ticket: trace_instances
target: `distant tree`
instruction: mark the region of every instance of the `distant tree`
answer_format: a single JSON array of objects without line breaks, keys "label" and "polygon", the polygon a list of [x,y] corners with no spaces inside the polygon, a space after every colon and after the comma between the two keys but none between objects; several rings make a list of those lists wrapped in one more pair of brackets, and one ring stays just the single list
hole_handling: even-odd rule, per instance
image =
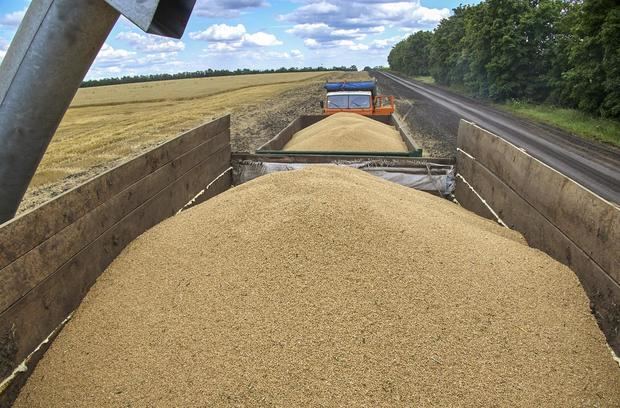
[{"label": "distant tree", "polygon": [[404,40],[394,45],[388,56],[388,62],[391,69],[401,72],[406,73],[408,69],[406,64],[405,55],[406,42]]},{"label": "distant tree", "polygon": [[419,32],[396,44],[388,56],[389,68],[411,75],[425,75],[426,67],[438,84],[462,87],[473,95],[499,100],[515,98],[540,102],[545,101],[612,118],[620,118],[620,3],[616,0],[486,0],[474,6],[458,6],[449,18],[442,20],[433,33]]},{"label": "distant tree", "polygon": [[512,98],[544,99],[548,93],[545,74],[549,69],[550,51],[562,5],[560,0],[488,0],[472,8],[465,18],[465,31],[462,43],[466,53],[468,68],[464,77],[464,85],[472,93],[497,100]]},{"label": "distant tree", "polygon": [[190,72],[182,72],[174,74],[155,74],[131,76],[125,76],[117,78],[108,78],[84,81],[80,87],[90,87],[120,84],[181,79],[240,75],[259,74],[294,72],[312,72],[335,71],[357,71],[356,66],[347,67],[343,66],[339,67],[326,68],[322,67],[307,67],[299,68],[293,67],[289,68],[283,67],[276,69],[270,69],[260,70],[244,68],[232,71],[224,69],[218,70],[209,69]]},{"label": "distant tree", "polygon": [[429,75],[429,45],[433,34],[428,31],[421,31],[411,35],[405,40],[399,43],[393,48],[388,56],[388,62],[392,68],[405,73],[416,76],[421,75]]},{"label": "distant tree", "polygon": [[603,67],[605,74],[604,85],[605,97],[600,108],[600,113],[604,116],[614,118],[620,118],[620,5],[616,2],[616,6],[610,9],[601,28],[600,36],[603,49]]},{"label": "distant tree", "polygon": [[363,68],[364,69],[362,70],[367,72],[372,70],[372,68],[368,66],[366,66]]},{"label": "distant tree", "polygon": [[465,35],[465,20],[467,13],[471,12],[471,7],[467,6],[460,6],[453,10],[454,14],[449,19],[443,19],[435,31],[429,47],[429,71],[437,83],[444,85],[462,85],[465,74],[468,68],[468,64],[464,47],[462,41]]},{"label": "distant tree", "polygon": [[571,13],[565,17],[569,21],[566,25],[570,30],[567,34],[567,53],[566,57],[568,69],[561,74],[561,80],[558,85],[560,89],[559,93],[567,98],[572,105],[584,111],[609,117],[620,118],[620,4],[614,0],[585,0],[576,4]]}]

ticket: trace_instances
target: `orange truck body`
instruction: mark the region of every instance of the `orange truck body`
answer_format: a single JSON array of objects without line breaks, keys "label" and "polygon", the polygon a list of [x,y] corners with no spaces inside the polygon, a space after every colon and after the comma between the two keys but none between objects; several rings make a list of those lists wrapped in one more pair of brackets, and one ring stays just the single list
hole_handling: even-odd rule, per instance
[{"label": "orange truck body", "polygon": [[375,95],[376,85],[374,81],[361,81],[359,82],[328,82],[324,85],[327,92],[325,99],[321,104],[324,115],[329,115],[340,112],[347,112],[356,113],[367,116],[380,115],[390,115],[395,111],[394,96]]}]

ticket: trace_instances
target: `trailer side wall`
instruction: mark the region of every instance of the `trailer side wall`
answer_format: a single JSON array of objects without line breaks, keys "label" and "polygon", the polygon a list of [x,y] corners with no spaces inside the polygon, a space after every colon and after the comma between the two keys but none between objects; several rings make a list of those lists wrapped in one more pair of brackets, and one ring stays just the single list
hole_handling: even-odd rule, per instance
[{"label": "trailer side wall", "polygon": [[593,310],[610,343],[617,352],[620,348],[620,256],[620,209],[503,139],[471,123],[461,120],[457,143],[457,178],[456,197],[464,207],[485,217],[494,219],[496,215],[510,227],[521,232],[530,245],[543,251],[574,270],[591,300]]},{"label": "trailer side wall", "polygon": [[[4,379],[46,339],[77,307],[91,285],[127,244],[152,226],[173,215],[208,185],[214,182],[195,202],[201,202],[229,188],[231,183],[230,117],[226,116],[189,131],[166,143],[120,166],[113,169],[29,212],[0,226],[0,361],[0,378]],[[0,405],[6,404],[11,400],[46,347],[42,347],[27,363],[28,371],[19,375],[2,394]]]}]

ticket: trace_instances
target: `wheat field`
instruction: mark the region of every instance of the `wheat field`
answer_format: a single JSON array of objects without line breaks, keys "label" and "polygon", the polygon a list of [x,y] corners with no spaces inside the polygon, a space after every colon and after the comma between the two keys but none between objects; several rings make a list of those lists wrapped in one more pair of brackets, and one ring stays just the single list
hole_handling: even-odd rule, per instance
[{"label": "wheat field", "polygon": [[149,82],[115,85],[80,89],[72,103],[71,107],[106,106],[153,102],[164,102],[171,99],[178,101],[196,99],[250,87],[287,84],[309,80],[329,75],[329,73],[309,72],[305,73],[293,73],[259,74],[189,79]]},{"label": "wheat field", "polygon": [[369,78],[366,72],[312,72],[300,73],[265,74],[176,80],[84,88],[79,90],[51,142],[20,206],[19,212],[27,211],[105,171],[175,137],[184,131],[226,114],[232,114],[232,145],[250,151],[269,138],[300,114],[319,113],[318,101],[324,96],[321,84],[327,80],[352,80]]},{"label": "wheat field", "polygon": [[244,104],[260,102],[293,87],[307,86],[311,83],[324,80],[330,73],[287,73],[163,81],[80,89],[65,116],[45,155],[31,184],[31,188],[53,183],[65,177],[112,162],[131,157],[153,146],[160,144],[182,132],[220,115],[226,114]]}]

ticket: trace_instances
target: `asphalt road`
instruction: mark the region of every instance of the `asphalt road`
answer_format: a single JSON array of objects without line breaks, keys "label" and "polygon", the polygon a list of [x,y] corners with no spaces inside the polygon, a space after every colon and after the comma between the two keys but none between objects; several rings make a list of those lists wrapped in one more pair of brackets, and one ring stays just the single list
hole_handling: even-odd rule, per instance
[{"label": "asphalt road", "polygon": [[416,94],[416,98],[420,97],[429,101],[440,110],[449,112],[459,117],[475,123],[509,141],[543,162],[571,178],[583,186],[604,198],[620,205],[620,149],[585,140],[571,134],[552,127],[534,123],[494,109],[484,104],[438,87],[408,80],[390,73],[373,72],[380,79],[387,78],[391,83],[392,88],[402,87]]}]

